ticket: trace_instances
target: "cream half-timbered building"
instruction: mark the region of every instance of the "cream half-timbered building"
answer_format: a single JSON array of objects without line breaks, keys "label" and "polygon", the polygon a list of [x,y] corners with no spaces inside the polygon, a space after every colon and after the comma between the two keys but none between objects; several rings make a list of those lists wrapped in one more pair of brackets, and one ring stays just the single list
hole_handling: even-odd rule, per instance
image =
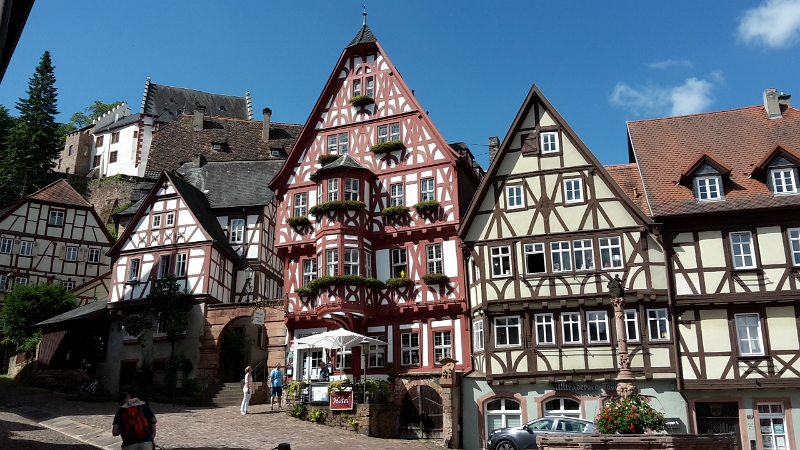
[{"label": "cream half-timbered building", "polygon": [[683,417],[686,412],[675,385],[674,331],[669,313],[663,248],[658,231],[641,209],[630,199],[538,89],[534,85],[513,122],[478,191],[459,230],[467,256],[465,271],[468,277],[474,372],[464,379],[464,422],[479,424],[464,430],[464,448],[484,448],[488,433],[495,428],[518,425],[545,415],[565,415],[593,420],[599,409],[601,394],[614,392],[618,361],[615,345],[617,334],[607,284],[615,275],[625,280],[625,334],[631,354],[631,366],[642,393],[656,396],[670,416]]},{"label": "cream half-timbered building", "polygon": [[630,157],[640,174],[653,221],[660,222],[667,255],[669,280],[677,326],[680,377],[679,387],[688,404],[690,432],[735,432],[741,449],[796,449],[800,440],[793,422],[800,406],[800,284],[797,277],[800,264],[800,196],[798,172],[800,165],[800,111],[789,105],[789,97],[769,88],[764,93],[764,105],[680,117],[628,122]]},{"label": "cream half-timbered building", "polygon": [[[457,360],[455,370],[462,373],[471,367],[462,256],[456,235],[457,225],[479,181],[480,169],[465,146],[450,146],[440,134],[368,27],[364,25],[339,59],[281,173],[270,183],[278,199],[276,248],[284,263],[284,290],[287,296],[287,324],[292,338],[342,328],[381,339],[389,345],[371,348],[366,376],[375,379],[387,378],[385,363],[393,363],[402,399],[397,429],[403,438],[452,436],[453,425],[443,416],[441,389],[436,382],[442,369],[438,362],[446,356]],[[326,352],[321,349],[303,349],[295,353],[296,376],[315,380],[323,363],[330,362],[338,372],[360,379],[364,369],[359,349]],[[349,285],[344,279],[302,295],[304,289],[322,277],[335,277],[352,276]],[[363,284],[367,278],[396,285],[385,287]],[[344,209],[328,209],[343,201],[349,202]]]},{"label": "cream half-timbered building", "polygon": [[[15,284],[30,284],[60,282],[71,290],[106,276],[110,268],[110,258],[106,255],[114,240],[92,206],[64,180],[59,180],[16,202],[0,208],[0,307],[7,291],[11,290]],[[103,298],[107,295],[107,287],[100,282],[96,288],[91,289],[90,297],[81,296],[82,303],[92,299]]]}]

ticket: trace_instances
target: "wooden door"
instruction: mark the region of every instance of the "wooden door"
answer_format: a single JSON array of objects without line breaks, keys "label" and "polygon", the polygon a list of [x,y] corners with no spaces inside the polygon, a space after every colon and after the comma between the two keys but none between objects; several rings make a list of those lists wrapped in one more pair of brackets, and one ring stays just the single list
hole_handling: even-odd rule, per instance
[{"label": "wooden door", "polygon": [[432,439],[443,438],[443,409],[441,396],[436,390],[429,386],[421,385],[413,387],[404,395],[398,414],[398,438],[405,439]]}]

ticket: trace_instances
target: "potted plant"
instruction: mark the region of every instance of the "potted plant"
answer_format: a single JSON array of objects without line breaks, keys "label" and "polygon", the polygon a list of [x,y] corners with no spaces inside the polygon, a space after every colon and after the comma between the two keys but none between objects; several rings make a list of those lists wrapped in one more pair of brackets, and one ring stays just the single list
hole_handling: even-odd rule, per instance
[{"label": "potted plant", "polygon": [[404,150],[406,146],[400,141],[387,141],[389,142],[384,142],[373,145],[370,149],[373,153],[378,154],[382,154],[389,153],[393,151]]},{"label": "potted plant", "polygon": [[336,160],[340,157],[340,155],[334,154],[323,154],[318,156],[317,161],[319,163],[324,167],[326,165]]},{"label": "potted plant", "polygon": [[360,95],[352,97],[349,101],[352,105],[358,107],[373,104],[374,100],[372,96],[366,95]]},{"label": "potted plant", "polygon": [[286,218],[286,223],[293,227],[297,228],[306,226],[310,224],[310,222],[307,216],[297,216],[293,217]]},{"label": "potted plant", "polygon": [[439,209],[440,203],[435,200],[427,201],[418,203],[412,207],[418,212],[423,213],[430,212]]},{"label": "potted plant", "polygon": [[412,280],[404,276],[389,278],[385,283],[386,287],[403,287],[408,285],[412,283]]},{"label": "potted plant", "polygon": [[396,217],[407,214],[409,210],[409,208],[405,206],[399,205],[401,206],[392,206],[382,209],[382,215],[386,217]]},{"label": "potted plant", "polygon": [[334,201],[324,202],[309,209],[309,213],[317,217],[322,215],[327,212],[335,210],[360,210],[366,208],[366,204],[361,201],[345,200],[343,201]]},{"label": "potted plant", "polygon": [[632,395],[626,398],[614,397],[606,401],[595,421],[598,431],[603,434],[642,434],[646,432],[659,432],[664,430],[665,426],[664,414],[653,409],[646,400],[638,395]]},{"label": "potted plant", "polygon": [[448,276],[440,273],[433,273],[422,276],[423,279],[427,285],[439,284],[447,282],[450,278]]}]

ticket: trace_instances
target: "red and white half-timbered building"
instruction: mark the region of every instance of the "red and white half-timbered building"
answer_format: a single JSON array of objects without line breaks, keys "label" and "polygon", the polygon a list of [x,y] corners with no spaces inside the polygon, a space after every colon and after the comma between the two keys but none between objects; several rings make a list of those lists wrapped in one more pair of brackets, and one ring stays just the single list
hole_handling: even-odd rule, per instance
[{"label": "red and white half-timbered building", "polygon": [[[60,282],[69,290],[89,284],[108,275],[110,260],[106,255],[114,240],[92,206],[64,180],[59,180],[22,199],[0,209],[0,307],[6,291],[13,289],[14,284],[28,284]],[[101,283],[86,292],[91,297],[79,296],[82,304],[92,299],[103,298],[107,295],[106,286]]]},{"label": "red and white half-timbered building", "polygon": [[[277,197],[276,250],[283,261],[287,325],[292,338],[342,328],[380,339],[389,345],[371,347],[367,365],[367,378],[386,379],[385,363],[392,363],[400,391],[405,393],[397,425],[402,437],[435,436],[443,434],[440,420],[429,430],[419,426],[419,403],[439,395],[432,380],[442,372],[437,362],[446,356],[457,360],[456,371],[465,371],[471,366],[462,255],[455,232],[459,221],[477,186],[481,172],[467,148],[454,148],[441,136],[365,23],[340,57],[284,167],[270,184]],[[364,370],[359,348],[327,352],[320,349],[299,349],[294,353],[295,377],[315,380],[323,364],[331,362],[335,373],[360,378]],[[431,417],[441,417],[441,410],[431,412]]]}]

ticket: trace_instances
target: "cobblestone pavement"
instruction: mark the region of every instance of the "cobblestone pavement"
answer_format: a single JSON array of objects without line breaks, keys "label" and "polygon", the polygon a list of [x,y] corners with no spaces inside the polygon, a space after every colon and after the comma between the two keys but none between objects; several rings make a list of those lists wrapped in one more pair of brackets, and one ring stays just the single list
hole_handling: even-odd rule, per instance
[{"label": "cobblestone pavement", "polygon": [[94,450],[96,448],[54,430],[49,429],[33,421],[5,411],[0,411],[0,448],[11,450]]},{"label": "cobblestone pavement", "polygon": [[[270,411],[268,405],[255,405],[250,408],[251,413],[245,416],[240,415],[237,407],[221,408],[176,407],[155,403],[151,405],[158,418],[156,443],[166,449],[183,448],[200,450],[221,449],[256,450],[273,448],[282,442],[289,442],[293,450],[345,449],[350,450],[432,450],[442,448],[435,442],[370,438],[353,432],[294,419],[284,411]],[[28,420],[29,427],[42,424],[101,448],[119,449],[121,440],[110,435],[111,422],[117,407],[113,402],[88,402],[73,400],[69,396],[24,386],[6,379],[0,379],[0,419],[16,414]],[[0,448],[22,449],[56,448],[85,450],[65,436],[64,441],[51,447],[6,447],[4,440],[0,440]],[[2,439],[9,439],[4,431]]]}]

